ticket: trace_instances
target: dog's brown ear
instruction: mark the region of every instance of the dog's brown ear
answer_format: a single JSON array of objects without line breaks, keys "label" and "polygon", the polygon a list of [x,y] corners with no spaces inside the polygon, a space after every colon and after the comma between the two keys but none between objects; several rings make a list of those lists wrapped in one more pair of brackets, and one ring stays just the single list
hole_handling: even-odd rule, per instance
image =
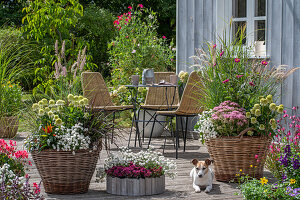
[{"label": "dog's brown ear", "polygon": [[192,162],[194,166],[195,165],[199,162],[198,161],[197,159],[193,159],[191,162]]},{"label": "dog's brown ear", "polygon": [[205,163],[207,166],[211,164],[213,162],[209,159],[207,159],[206,158]]}]

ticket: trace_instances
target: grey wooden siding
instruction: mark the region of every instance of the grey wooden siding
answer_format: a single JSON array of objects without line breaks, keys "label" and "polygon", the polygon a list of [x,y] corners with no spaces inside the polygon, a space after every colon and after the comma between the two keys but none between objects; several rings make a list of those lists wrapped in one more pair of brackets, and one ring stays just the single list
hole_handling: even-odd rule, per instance
[{"label": "grey wooden siding", "polygon": [[[194,69],[188,68],[192,61],[189,57],[194,55],[194,49],[203,46],[206,41],[214,41],[216,36],[217,20],[220,19],[220,12],[218,11],[224,8],[217,8],[217,6],[225,6],[229,0],[177,0],[177,63],[176,67],[177,73],[182,70],[191,72]],[[290,68],[295,67],[300,67],[300,0],[268,0],[267,11],[267,55],[270,55],[272,65],[288,65]],[[282,93],[281,102],[288,107],[300,105],[300,70],[298,70],[285,81],[280,92]],[[230,21],[230,16],[229,18],[224,21]]]}]

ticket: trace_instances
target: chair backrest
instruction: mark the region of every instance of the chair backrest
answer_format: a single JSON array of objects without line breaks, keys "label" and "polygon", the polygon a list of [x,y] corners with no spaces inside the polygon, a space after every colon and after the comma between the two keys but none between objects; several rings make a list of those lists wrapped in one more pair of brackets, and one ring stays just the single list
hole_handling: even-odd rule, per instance
[{"label": "chair backrest", "polygon": [[99,72],[83,72],[81,76],[82,86],[84,96],[89,99],[90,105],[90,106],[94,107],[101,106],[112,106],[114,105],[111,99],[108,89],[102,76]]},{"label": "chair backrest", "polygon": [[[169,87],[167,90],[168,103],[167,104],[166,93],[166,89],[163,87],[157,88],[159,87],[150,87],[147,93],[147,95],[145,101],[145,105],[169,105],[173,102],[173,104],[171,105],[177,105],[179,102],[179,97],[177,88],[173,87]],[[162,80],[165,80],[166,82],[170,82],[170,75],[176,75],[176,73],[174,72],[156,72],[154,73],[155,79],[155,83],[159,84],[158,83]],[[174,89],[175,91],[175,97],[174,94]],[[173,101],[173,96],[174,97],[174,101]]]},{"label": "chair backrest", "polygon": [[201,113],[204,109],[203,105],[201,103],[201,99],[202,101],[205,97],[201,77],[198,75],[196,71],[193,71],[190,75],[189,77],[183,93],[179,107],[177,110],[178,113],[190,115],[191,114],[197,114]]}]

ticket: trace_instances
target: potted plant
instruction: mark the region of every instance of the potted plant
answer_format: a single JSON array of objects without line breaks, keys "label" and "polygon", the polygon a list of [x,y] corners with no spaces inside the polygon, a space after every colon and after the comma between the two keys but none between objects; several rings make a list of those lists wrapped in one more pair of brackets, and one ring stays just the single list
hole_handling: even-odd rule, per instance
[{"label": "potted plant", "polygon": [[251,49],[244,47],[242,42],[243,37],[242,32],[239,38],[233,41],[219,40],[218,44],[208,44],[208,53],[201,49],[197,49],[197,56],[193,56],[195,63],[194,67],[198,67],[202,80],[201,84],[206,92],[199,94],[199,103],[206,107],[207,111],[202,114],[196,127],[199,131],[203,141],[205,141],[209,152],[215,163],[216,179],[220,181],[229,181],[235,178],[236,172],[241,170],[245,173],[250,174],[250,166],[256,166],[254,176],[261,178],[266,155],[276,126],[274,122],[278,114],[282,114],[283,106],[277,106],[273,101],[273,97],[278,98],[276,95],[281,81],[294,71],[284,73],[274,67],[272,69],[266,60],[250,59],[250,55]]},{"label": "potted plant", "polygon": [[165,191],[165,176],[169,176],[170,178],[174,178],[176,174],[176,166],[175,162],[166,158],[159,153],[149,149],[146,151],[141,151],[137,153],[133,153],[130,149],[122,148],[119,152],[110,154],[104,165],[104,170],[98,169],[97,177],[102,177],[106,175],[107,192],[111,194],[133,196],[152,195],[162,193]]},{"label": "potted plant", "polygon": [[107,133],[109,126],[99,114],[90,112],[85,106],[88,105],[88,99],[81,96],[74,96],[69,93],[67,101],[61,100],[56,101],[44,99],[32,105],[32,109],[35,122],[32,127],[32,134],[26,139],[26,146],[31,153],[34,161],[42,179],[46,193],[67,194],[84,193],[88,191],[90,181],[94,172],[101,148],[102,148],[101,138]]},{"label": "potted plant", "polygon": [[3,138],[11,138],[15,137],[16,133],[17,133],[19,121],[18,120],[18,113],[21,106],[21,103],[22,91],[20,86],[9,81],[3,81],[1,86],[0,101],[0,137]]}]

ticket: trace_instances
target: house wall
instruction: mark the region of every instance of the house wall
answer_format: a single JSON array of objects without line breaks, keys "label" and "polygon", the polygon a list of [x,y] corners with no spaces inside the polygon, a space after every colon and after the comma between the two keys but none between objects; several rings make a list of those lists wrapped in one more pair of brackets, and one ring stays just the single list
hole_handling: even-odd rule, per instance
[{"label": "house wall", "polygon": [[[181,70],[186,71],[194,71],[189,67],[192,63],[192,61],[189,57],[193,55],[195,48],[203,47],[207,41],[215,41],[216,36],[226,25],[226,21],[230,21],[230,16],[226,16],[226,10],[230,4],[231,0],[177,0],[177,55],[176,69],[178,74]],[[267,0],[267,55],[270,55],[271,64],[275,66],[282,65],[288,65],[290,68],[295,67],[300,67],[300,0]],[[289,107],[300,105],[300,69],[293,74],[283,83],[280,91],[281,95],[280,102]]]}]

